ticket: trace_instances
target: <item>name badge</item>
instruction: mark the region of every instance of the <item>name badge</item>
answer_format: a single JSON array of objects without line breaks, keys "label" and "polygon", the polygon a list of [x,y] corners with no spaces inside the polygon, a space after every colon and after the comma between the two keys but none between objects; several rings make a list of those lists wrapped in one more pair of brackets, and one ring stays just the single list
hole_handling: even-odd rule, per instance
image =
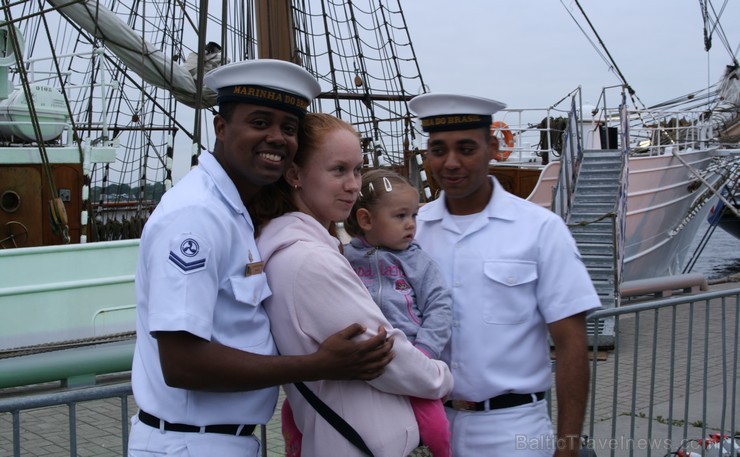
[{"label": "name badge", "polygon": [[246,265],[245,276],[250,276],[258,274],[262,274],[264,266],[264,261],[260,261],[258,262],[249,263]]}]

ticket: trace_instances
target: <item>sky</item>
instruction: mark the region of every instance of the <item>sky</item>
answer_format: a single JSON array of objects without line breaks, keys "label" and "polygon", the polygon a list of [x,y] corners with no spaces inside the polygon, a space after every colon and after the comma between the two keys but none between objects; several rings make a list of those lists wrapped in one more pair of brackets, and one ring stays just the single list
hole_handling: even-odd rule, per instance
[{"label": "sky", "polygon": [[[597,53],[568,13],[573,14],[595,43],[597,41],[574,1],[544,0],[414,0],[401,2],[425,83],[432,92],[455,92],[484,96],[506,102],[510,108],[541,108],[549,106],[577,87],[582,86],[584,102],[596,103],[602,87],[620,83],[619,79]],[[581,0],[580,3],[620,69],[641,100],[648,106],[707,87],[720,79],[726,66],[732,62],[730,54],[715,33],[710,52],[704,52],[702,9],[698,0]],[[740,41],[740,0],[728,0],[720,19],[733,53],[737,52]],[[712,0],[718,14],[725,0]]]}]

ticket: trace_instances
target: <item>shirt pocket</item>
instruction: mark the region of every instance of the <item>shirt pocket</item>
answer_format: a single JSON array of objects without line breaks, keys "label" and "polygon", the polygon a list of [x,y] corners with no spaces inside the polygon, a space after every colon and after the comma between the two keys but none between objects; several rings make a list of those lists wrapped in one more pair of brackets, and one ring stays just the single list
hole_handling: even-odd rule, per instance
[{"label": "shirt pocket", "polygon": [[276,353],[270,330],[269,318],[260,302],[270,296],[271,292],[264,274],[256,274],[249,276],[233,276],[228,278],[234,298],[225,305],[225,310],[214,317],[214,327],[218,329],[218,341],[228,346],[245,351],[259,354],[272,355]]},{"label": "shirt pocket", "polygon": [[483,295],[485,304],[483,318],[486,323],[510,325],[523,323],[530,318],[536,307],[536,294],[537,266],[536,262],[503,260],[484,261],[484,274],[487,280],[487,289]]},{"label": "shirt pocket", "polygon": [[266,275],[263,273],[247,276],[232,276],[229,279],[234,297],[239,302],[253,306],[257,306],[265,299],[271,295],[271,291],[268,284]]}]

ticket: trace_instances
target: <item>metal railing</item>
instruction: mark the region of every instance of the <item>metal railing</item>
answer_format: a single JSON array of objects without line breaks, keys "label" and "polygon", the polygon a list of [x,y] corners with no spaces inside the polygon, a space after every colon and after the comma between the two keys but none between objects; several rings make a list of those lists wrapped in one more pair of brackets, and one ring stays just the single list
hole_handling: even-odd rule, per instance
[{"label": "metal railing", "polygon": [[[593,351],[591,361],[591,389],[584,432],[597,456],[664,456],[682,447],[702,455],[711,456],[720,454],[699,444],[699,440],[715,434],[733,436],[740,430],[738,379],[740,343],[740,288],[650,301],[594,312],[588,319],[599,329],[599,321],[614,317],[616,334],[614,350]],[[128,420],[136,411],[129,382],[117,384],[30,395],[12,395],[13,391],[0,391],[0,455],[37,455],[34,450],[43,450],[45,454],[76,456],[83,446],[85,455],[127,455]],[[262,455],[281,455],[282,443],[278,420],[273,420],[270,425],[261,428]],[[553,394],[553,418],[558,407]],[[596,338],[594,349],[600,347]]]},{"label": "metal railing", "polygon": [[[23,455],[36,455],[42,449],[57,456],[67,454],[73,457],[78,456],[78,432],[83,427],[89,430],[95,428],[96,416],[105,417],[106,426],[100,423],[100,427],[91,439],[95,444],[96,450],[92,450],[86,442],[86,454],[107,451],[111,455],[117,455],[119,451],[115,451],[108,446],[120,446],[122,456],[127,455],[129,408],[129,398],[132,394],[130,382],[38,394],[27,396],[11,397],[0,400],[0,413],[9,413],[11,417],[10,425],[11,429],[10,440],[12,444],[12,455],[16,457]],[[82,407],[81,403],[103,399],[108,400],[105,411],[98,405],[92,419],[78,420],[78,406]],[[27,424],[38,424],[34,429],[24,426],[24,437],[21,436],[21,412],[31,415],[38,408],[44,408],[37,419],[30,418]],[[6,436],[7,417],[3,417],[1,424],[2,430],[0,434],[0,454],[5,455]],[[110,416],[110,399],[119,399],[120,423]],[[67,415],[68,440],[62,440],[59,420]],[[49,424],[47,420],[57,425],[53,430],[49,430]],[[51,407],[66,406],[67,411],[58,408],[50,409]],[[34,443],[34,436],[39,441]]]},{"label": "metal railing", "polygon": [[[0,456],[11,455],[15,457],[30,455],[67,455],[74,457],[81,455],[95,456],[128,455],[129,419],[139,411],[133,398],[131,382],[119,382],[113,384],[34,394],[2,397],[17,390],[0,391]],[[262,457],[268,457],[268,428],[263,424],[260,428],[260,439],[263,444],[261,453]],[[282,450],[282,439],[280,433],[271,433],[278,445]]]},{"label": "metal railing", "polygon": [[610,352],[597,351],[598,339],[594,344],[591,361],[592,372],[590,397],[584,431],[598,456],[664,456],[681,448],[703,455],[722,455],[704,440],[715,434],[733,436],[740,430],[738,379],[740,340],[740,287],[735,289],[650,301],[593,313],[588,319],[595,323],[610,317],[615,317],[615,348]]},{"label": "metal railing", "polygon": [[563,136],[563,149],[560,158],[561,164],[559,178],[556,186],[553,190],[553,199],[551,207],[553,211],[560,215],[563,220],[568,220],[573,206],[578,175],[583,156],[582,129],[583,125],[579,121],[579,111],[576,104],[576,96],[574,95],[571,100],[571,108],[567,117],[568,121]]}]

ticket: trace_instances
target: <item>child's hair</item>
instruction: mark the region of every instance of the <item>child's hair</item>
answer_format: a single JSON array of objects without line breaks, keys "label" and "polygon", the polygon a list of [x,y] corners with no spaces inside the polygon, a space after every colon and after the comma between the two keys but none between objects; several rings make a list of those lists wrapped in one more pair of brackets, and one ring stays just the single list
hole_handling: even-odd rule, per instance
[{"label": "child's hair", "polygon": [[377,205],[384,195],[391,192],[399,186],[404,185],[412,187],[408,180],[399,174],[390,170],[384,169],[373,169],[363,174],[360,193],[347,219],[344,224],[344,229],[352,237],[364,235],[364,233],[360,227],[357,218],[357,213],[359,209],[364,208],[370,210]]}]

